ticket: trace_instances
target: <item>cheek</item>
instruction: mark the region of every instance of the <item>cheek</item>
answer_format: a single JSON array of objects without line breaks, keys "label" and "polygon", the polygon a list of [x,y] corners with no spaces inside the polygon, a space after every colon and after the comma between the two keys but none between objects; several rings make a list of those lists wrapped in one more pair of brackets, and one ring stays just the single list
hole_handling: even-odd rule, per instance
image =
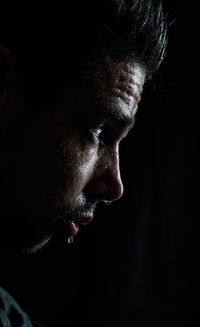
[{"label": "cheek", "polygon": [[62,153],[61,168],[63,175],[63,182],[65,202],[71,203],[75,201],[79,195],[83,192],[84,188],[86,185],[92,174],[97,161],[97,151],[96,147],[93,147],[79,142],[74,138],[68,139],[62,144]]}]

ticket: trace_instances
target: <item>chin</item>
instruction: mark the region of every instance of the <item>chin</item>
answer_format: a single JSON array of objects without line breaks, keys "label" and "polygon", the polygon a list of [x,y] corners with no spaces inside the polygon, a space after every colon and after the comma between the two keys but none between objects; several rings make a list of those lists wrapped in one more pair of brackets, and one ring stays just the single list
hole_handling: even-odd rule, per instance
[{"label": "chin", "polygon": [[32,254],[40,250],[41,250],[47,246],[52,237],[50,235],[49,237],[34,245],[31,245],[21,249],[22,254]]}]

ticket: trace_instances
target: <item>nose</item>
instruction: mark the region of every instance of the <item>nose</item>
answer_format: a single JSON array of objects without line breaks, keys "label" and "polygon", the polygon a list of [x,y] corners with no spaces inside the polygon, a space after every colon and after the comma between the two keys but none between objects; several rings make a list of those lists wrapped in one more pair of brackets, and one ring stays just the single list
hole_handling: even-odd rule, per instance
[{"label": "nose", "polygon": [[93,199],[98,202],[100,201],[111,202],[116,200],[122,197],[123,193],[123,184],[121,178],[119,162],[119,153],[118,146],[113,150],[107,151],[99,158],[90,180],[86,188],[86,191],[89,197]]}]

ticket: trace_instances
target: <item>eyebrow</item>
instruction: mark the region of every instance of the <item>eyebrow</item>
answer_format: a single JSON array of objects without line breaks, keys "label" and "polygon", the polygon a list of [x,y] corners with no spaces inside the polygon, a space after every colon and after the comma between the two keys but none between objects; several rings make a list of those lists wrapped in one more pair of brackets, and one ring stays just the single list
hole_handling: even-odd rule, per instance
[{"label": "eyebrow", "polygon": [[105,106],[99,110],[97,114],[98,115],[98,119],[99,121],[103,121],[113,123],[117,125],[122,129],[127,131],[128,132],[132,129],[135,123],[135,119],[130,117],[119,110],[119,108],[114,106],[110,107],[107,107]]}]

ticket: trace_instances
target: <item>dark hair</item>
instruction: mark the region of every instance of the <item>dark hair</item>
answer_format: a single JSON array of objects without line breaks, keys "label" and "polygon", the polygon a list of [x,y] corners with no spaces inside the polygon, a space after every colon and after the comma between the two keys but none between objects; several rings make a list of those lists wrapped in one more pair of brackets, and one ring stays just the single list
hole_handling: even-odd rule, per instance
[{"label": "dark hair", "polygon": [[46,84],[46,91],[53,88],[60,80],[76,78],[87,63],[93,61],[107,51],[118,59],[140,62],[146,69],[148,79],[157,71],[166,53],[167,37],[167,24],[162,5],[162,0],[80,0],[65,2],[65,6],[48,4],[45,8],[34,7],[34,4],[20,5],[1,7],[0,16],[0,43],[6,46],[14,53],[16,60],[27,83],[31,89],[37,85],[37,89],[41,88],[43,93]]}]

